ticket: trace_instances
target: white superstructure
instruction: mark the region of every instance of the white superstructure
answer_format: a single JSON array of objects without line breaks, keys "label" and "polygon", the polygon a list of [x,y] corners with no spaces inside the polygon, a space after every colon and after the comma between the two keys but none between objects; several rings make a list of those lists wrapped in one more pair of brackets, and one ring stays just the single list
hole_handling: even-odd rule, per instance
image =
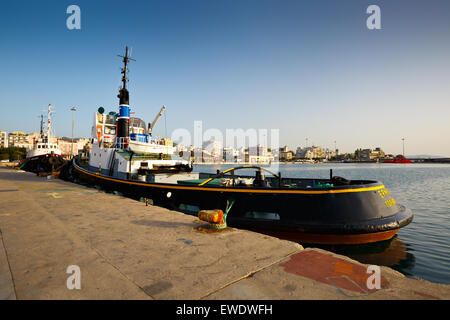
[{"label": "white superstructure", "polygon": [[52,136],[51,123],[51,115],[52,111],[50,103],[48,106],[47,127],[47,131],[44,135],[43,128],[41,119],[41,133],[39,137],[33,141],[33,143],[30,149],[27,153],[27,158],[43,155],[50,154],[62,155],[61,151],[58,146],[56,139]]},{"label": "white superstructure", "polygon": [[124,66],[121,70],[122,75],[122,85],[119,89],[119,113],[113,112],[106,114],[104,108],[100,107],[94,117],[94,124],[92,128],[92,144],[88,163],[90,171],[124,179],[137,179],[145,181],[153,179],[156,174],[162,174],[168,177],[174,174],[192,171],[192,167],[187,160],[174,156],[174,150],[173,143],[168,138],[158,139],[153,138],[151,133],[166,107],[162,107],[155,119],[147,128],[145,123],[142,119],[129,116],[132,114],[129,101],[129,93],[126,87],[128,81],[127,76],[128,70],[127,65],[131,59],[128,53],[128,47],[126,47],[123,59]]},{"label": "white superstructure", "polygon": [[116,114],[113,113],[107,114],[96,112],[94,118],[94,124],[92,128],[92,144],[89,156],[89,166],[92,170],[120,178],[136,178],[145,174],[145,172],[156,172],[161,169],[179,166],[179,165],[188,166],[190,162],[174,155],[175,149],[168,139],[155,139],[148,135],[145,123],[142,119],[136,118],[131,118],[129,125],[130,137],[116,137]]}]

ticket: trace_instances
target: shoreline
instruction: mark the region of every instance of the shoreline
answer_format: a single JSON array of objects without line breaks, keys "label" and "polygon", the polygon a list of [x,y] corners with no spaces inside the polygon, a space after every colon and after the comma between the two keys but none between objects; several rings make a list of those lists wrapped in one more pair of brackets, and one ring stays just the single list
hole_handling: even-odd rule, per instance
[{"label": "shoreline", "polygon": [[314,162],[273,162],[269,164],[267,163],[256,163],[238,162],[240,163],[232,162],[211,162],[193,163],[193,165],[230,165],[241,166],[246,165],[265,166],[291,164],[299,165],[304,164],[312,165],[315,164],[369,164],[392,165],[403,165],[426,164],[450,164],[450,158],[449,160],[439,161],[414,161],[411,163],[385,163],[381,162],[359,161],[348,161],[344,162],[338,161]]}]

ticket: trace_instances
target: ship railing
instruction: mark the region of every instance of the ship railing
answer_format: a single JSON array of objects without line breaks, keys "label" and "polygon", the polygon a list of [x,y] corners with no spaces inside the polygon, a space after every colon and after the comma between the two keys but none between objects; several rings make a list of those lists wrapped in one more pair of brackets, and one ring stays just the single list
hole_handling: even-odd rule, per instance
[{"label": "ship railing", "polygon": [[127,137],[117,137],[116,140],[116,144],[115,142],[116,148],[120,149],[124,149],[128,148],[128,144],[129,138]]},{"label": "ship railing", "polygon": [[[113,146],[118,149],[127,149],[130,141],[138,141],[127,137],[116,137],[114,141]],[[173,146],[166,145],[160,140],[162,139],[149,139],[147,143],[149,144],[153,144],[169,148],[173,148]]]}]

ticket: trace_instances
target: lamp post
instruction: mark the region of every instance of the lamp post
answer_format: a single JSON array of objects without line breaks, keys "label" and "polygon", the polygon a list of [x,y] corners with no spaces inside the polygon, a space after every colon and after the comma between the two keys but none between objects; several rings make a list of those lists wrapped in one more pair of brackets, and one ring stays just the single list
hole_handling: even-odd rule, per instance
[{"label": "lamp post", "polygon": [[405,157],[405,148],[404,141],[405,143],[405,138],[402,138],[403,144],[403,157]]},{"label": "lamp post", "polygon": [[71,150],[71,158],[73,158],[73,148],[74,132],[74,113],[76,110],[75,106],[74,108],[73,106],[70,110],[72,111],[72,133]]}]

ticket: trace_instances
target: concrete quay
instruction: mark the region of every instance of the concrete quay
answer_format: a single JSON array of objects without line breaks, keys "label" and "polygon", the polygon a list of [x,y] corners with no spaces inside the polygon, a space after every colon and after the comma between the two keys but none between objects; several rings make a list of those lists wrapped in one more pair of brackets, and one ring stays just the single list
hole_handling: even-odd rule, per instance
[{"label": "concrete quay", "polygon": [[[205,224],[195,217],[140,202],[68,182],[37,176],[33,174],[2,167],[0,171],[0,299],[228,299],[450,299],[450,285],[436,284],[421,280],[409,279],[389,268],[381,267],[381,289],[368,289],[366,283],[368,277],[367,266],[343,256],[318,249],[304,249],[298,244],[253,232],[231,228],[217,232],[207,232],[200,227]],[[67,272],[68,266],[79,266],[81,289],[68,290],[67,281],[74,276]]]}]

